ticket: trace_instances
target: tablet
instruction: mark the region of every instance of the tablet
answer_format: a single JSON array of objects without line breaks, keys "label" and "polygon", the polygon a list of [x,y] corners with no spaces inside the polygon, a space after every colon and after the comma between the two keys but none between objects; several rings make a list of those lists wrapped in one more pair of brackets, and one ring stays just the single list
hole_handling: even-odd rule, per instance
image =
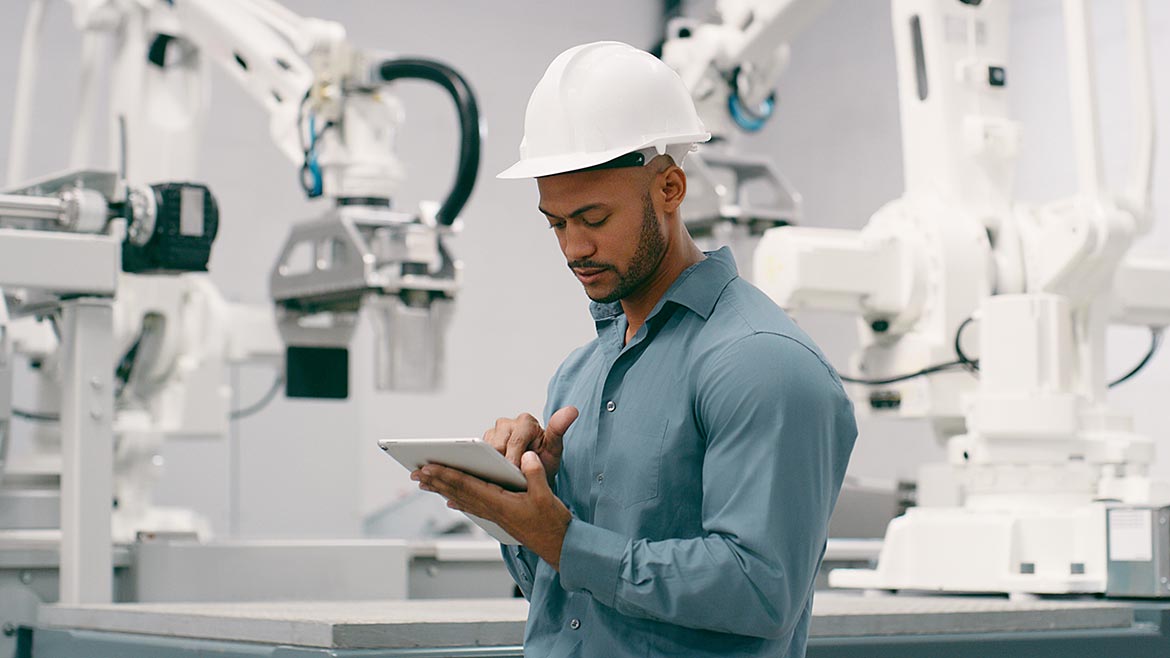
[{"label": "tablet", "polygon": [[[429,463],[435,463],[459,470],[512,491],[522,491],[526,489],[526,479],[520,469],[510,462],[492,446],[478,438],[449,438],[445,439],[388,439],[377,441],[380,448],[410,471],[414,471]],[[464,514],[494,538],[504,544],[516,545],[520,543],[494,523],[470,514]]]}]

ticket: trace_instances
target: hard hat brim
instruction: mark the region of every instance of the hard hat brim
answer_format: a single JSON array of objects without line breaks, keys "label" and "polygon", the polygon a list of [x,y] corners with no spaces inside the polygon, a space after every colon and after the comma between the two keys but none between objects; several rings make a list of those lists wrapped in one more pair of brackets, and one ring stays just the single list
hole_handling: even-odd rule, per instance
[{"label": "hard hat brim", "polygon": [[[631,148],[626,147],[594,152],[565,154],[535,158],[522,159],[498,174],[497,179],[512,179],[535,178],[567,173],[599,165],[631,152],[653,147],[669,145],[652,142]],[[669,144],[701,143],[710,140],[710,133],[703,133],[672,138]]]},{"label": "hard hat brim", "polygon": [[615,149],[592,153],[557,155],[540,158],[522,159],[496,176],[500,179],[513,179],[534,178],[565,173],[587,168],[607,162],[630,151],[632,149]]}]

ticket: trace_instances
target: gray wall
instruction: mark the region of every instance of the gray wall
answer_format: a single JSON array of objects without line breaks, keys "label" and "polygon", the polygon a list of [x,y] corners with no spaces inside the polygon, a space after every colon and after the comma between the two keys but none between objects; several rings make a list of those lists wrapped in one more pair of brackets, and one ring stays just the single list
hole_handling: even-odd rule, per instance
[{"label": "gray wall", "polygon": [[[231,441],[173,443],[167,447],[168,469],[159,498],[205,511],[221,532],[252,536],[355,535],[363,516],[411,493],[403,472],[374,448],[376,438],[480,434],[497,416],[540,411],[547,379],[561,358],[593,333],[583,297],[537,212],[535,185],[491,177],[515,159],[527,95],[552,56],[571,44],[608,37],[647,47],[659,37],[658,2],[609,0],[591,2],[411,0],[380,2],[285,0],[295,12],[340,21],[358,45],[441,58],[461,70],[475,86],[489,128],[480,182],[465,212],[466,229],[455,246],[466,267],[466,282],[448,342],[448,385],[442,393],[430,396],[374,393],[369,366],[368,330],[358,336],[354,398],[346,403],[276,402],[262,413],[237,424]],[[792,65],[783,80],[778,118],[743,148],[772,155],[805,197],[808,225],[859,228],[879,206],[901,194],[900,135],[888,4],[873,0],[837,0],[792,46]],[[212,276],[232,299],[264,301],[267,272],[290,223],[324,210],[301,198],[294,170],[268,141],[266,119],[228,80],[217,74],[205,151],[206,180],[220,199],[224,220],[212,263]],[[1014,8],[1010,89],[1026,135],[1018,179],[1020,199],[1039,202],[1066,195],[1074,189],[1059,4],[1056,0],[1027,0]],[[442,93],[420,85],[402,85],[407,116],[399,151],[410,177],[398,202],[403,209],[444,192],[453,171],[454,115]],[[56,6],[51,21],[35,141],[34,175],[65,165],[78,43],[62,6]],[[865,419],[851,470],[857,475],[912,478],[917,464],[942,455],[923,426]],[[1121,172],[1126,132],[1121,24],[1109,3],[1099,2],[1102,70],[1120,72],[1103,78],[1106,137],[1123,148],[1111,150],[1110,167]],[[1163,356],[1143,376],[1116,391],[1115,402],[1137,411],[1138,429],[1160,438],[1170,434],[1164,407],[1170,387],[1170,358]],[[855,343],[852,321],[825,315],[800,318],[836,364],[844,364]],[[0,89],[12,88],[24,1],[0,7]],[[1119,372],[1143,353],[1145,334],[1119,330],[1112,337],[1110,363]],[[1149,1],[1156,61],[1170,62],[1170,4]],[[1162,131],[1158,154],[1165,163],[1170,155],[1170,68],[1155,70]],[[259,398],[272,374],[248,368],[238,373],[240,404]],[[1161,213],[1161,226],[1138,250],[1169,256],[1167,218]],[[1170,188],[1163,170],[1156,199],[1159,208],[1170,208]],[[1159,473],[1170,478],[1170,448],[1160,456]],[[0,127],[10,122],[11,106],[0,102]],[[0,128],[0,149],[7,149],[7,128]]]}]

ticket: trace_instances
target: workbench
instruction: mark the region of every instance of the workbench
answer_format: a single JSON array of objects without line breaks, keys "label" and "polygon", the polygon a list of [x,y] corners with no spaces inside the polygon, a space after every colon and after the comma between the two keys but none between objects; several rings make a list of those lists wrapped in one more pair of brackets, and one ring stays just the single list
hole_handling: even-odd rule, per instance
[{"label": "workbench", "polygon": [[[18,658],[137,657],[191,658],[213,654],[223,658],[265,656],[280,658],[330,656],[351,658],[520,656],[527,605],[522,599],[461,599],[333,602],[176,603],[46,606],[36,627],[23,632]],[[864,596],[856,593],[819,592],[815,600],[808,657],[907,658],[925,656],[956,658],[987,656],[1151,658],[1170,655],[1170,610],[1151,603],[939,596]]]}]

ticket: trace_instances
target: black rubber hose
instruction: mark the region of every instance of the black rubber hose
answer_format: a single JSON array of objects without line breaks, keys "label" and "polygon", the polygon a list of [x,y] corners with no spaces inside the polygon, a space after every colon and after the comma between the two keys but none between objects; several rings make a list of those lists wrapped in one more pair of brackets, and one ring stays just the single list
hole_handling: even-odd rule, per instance
[{"label": "black rubber hose", "polygon": [[382,62],[378,70],[383,81],[388,82],[404,79],[417,79],[431,81],[446,89],[456,104],[461,132],[461,142],[458,166],[454,185],[437,214],[437,221],[444,225],[452,224],[463,208],[471,194],[478,174],[482,140],[478,106],[475,96],[469,84],[459,73],[447,65],[437,61],[419,58],[404,58]]}]

